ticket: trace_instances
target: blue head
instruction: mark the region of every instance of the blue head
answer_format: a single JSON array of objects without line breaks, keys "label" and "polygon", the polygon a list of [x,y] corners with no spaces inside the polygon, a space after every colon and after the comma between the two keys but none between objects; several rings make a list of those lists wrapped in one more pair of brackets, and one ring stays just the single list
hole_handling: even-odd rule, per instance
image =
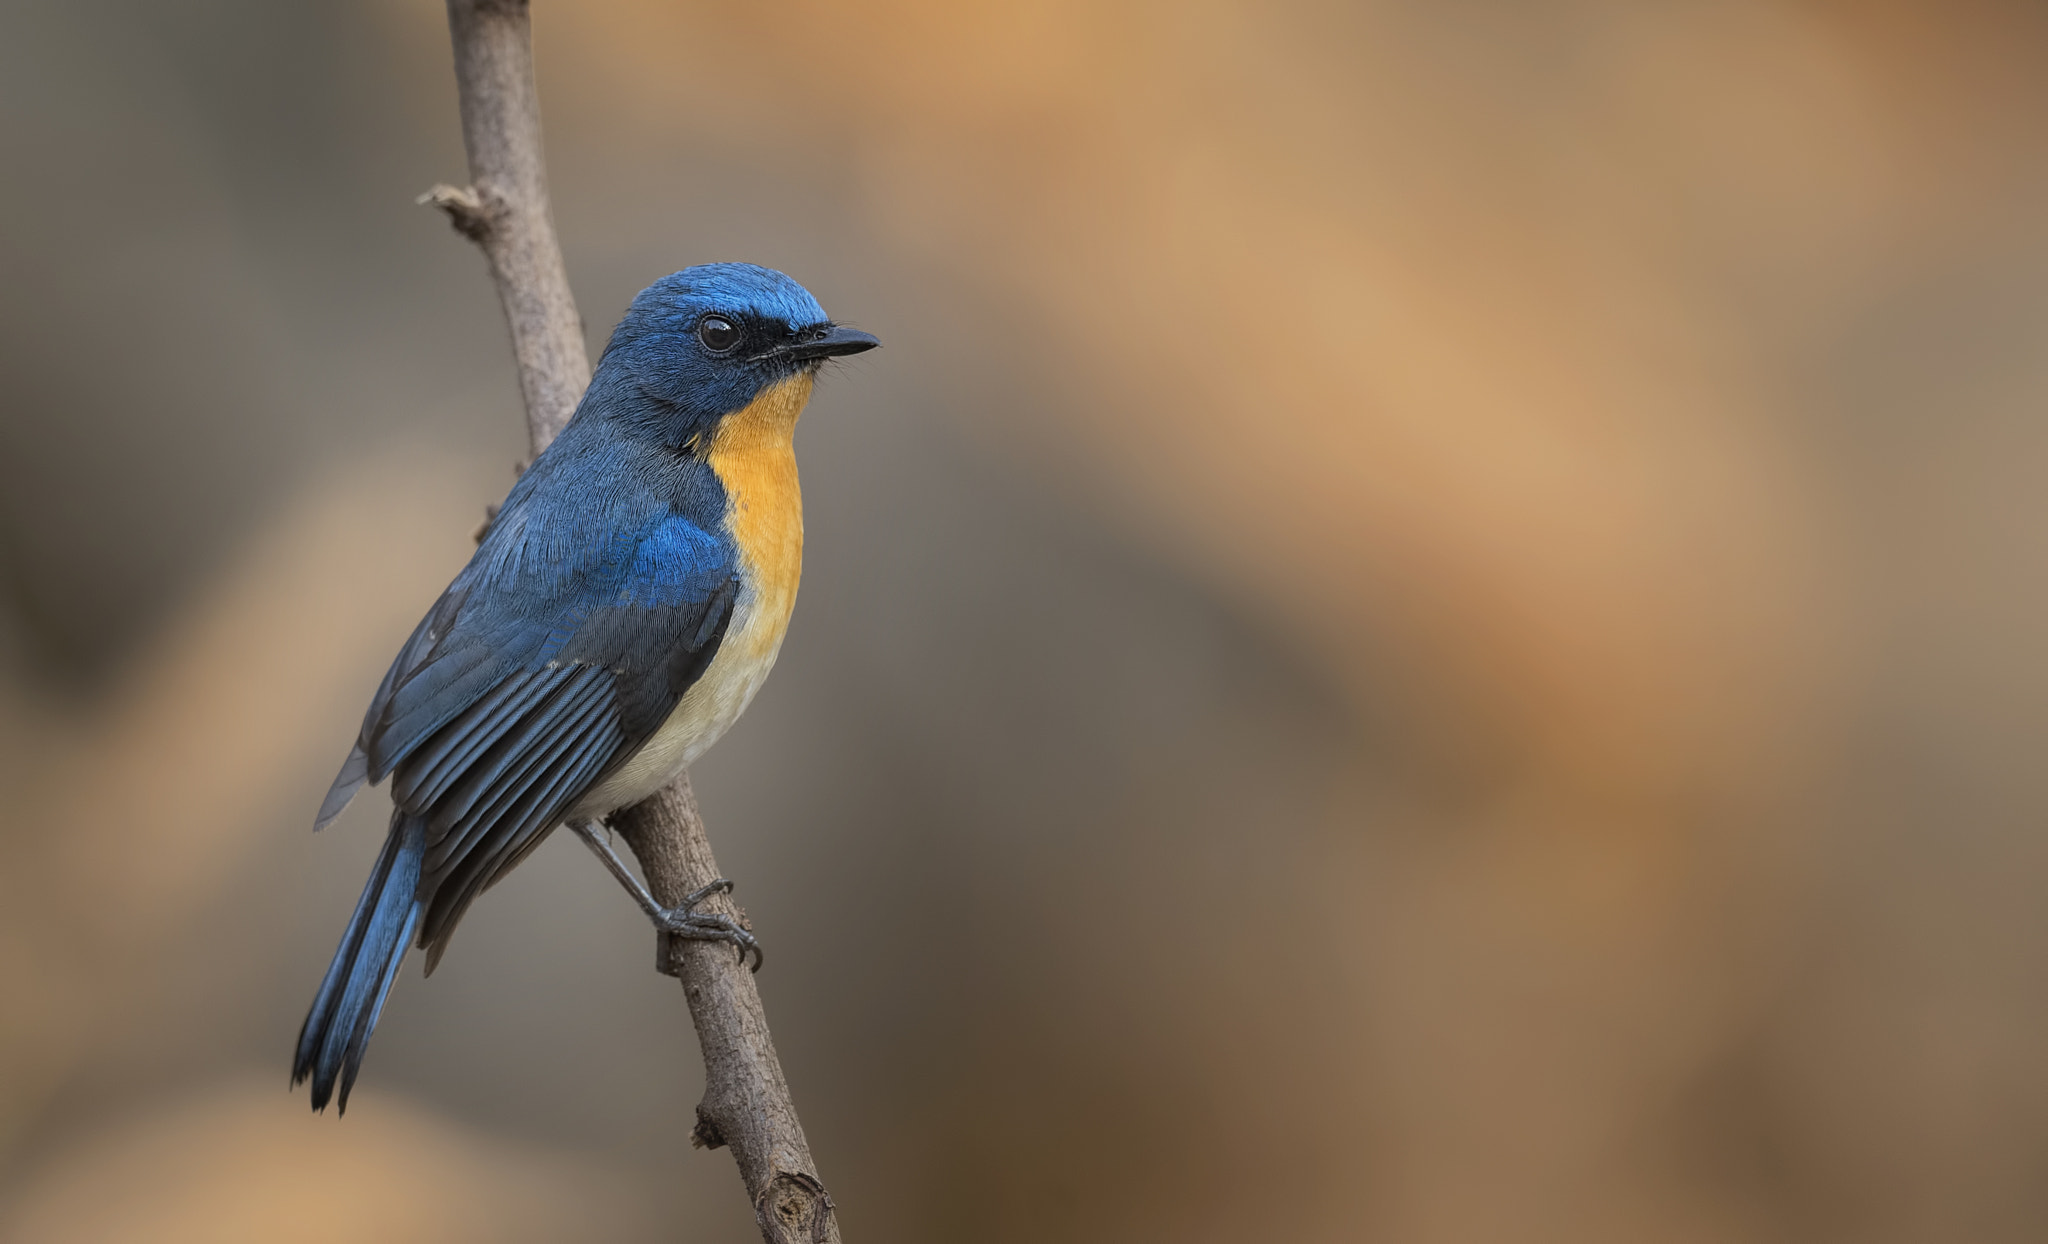
[{"label": "blue head", "polygon": [[783,273],[753,264],[722,263],[695,266],[656,281],[636,296],[601,356],[592,390],[653,399],[638,410],[641,417],[656,422],[664,439],[680,440],[715,428],[720,417],[745,407],[766,387],[804,371],[814,371],[831,357],[861,352],[880,344],[869,334],[833,325],[810,292]]}]

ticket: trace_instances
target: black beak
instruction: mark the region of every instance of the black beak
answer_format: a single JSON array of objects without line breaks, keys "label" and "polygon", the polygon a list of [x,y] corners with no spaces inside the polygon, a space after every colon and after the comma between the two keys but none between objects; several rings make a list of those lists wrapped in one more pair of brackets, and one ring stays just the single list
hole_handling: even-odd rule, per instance
[{"label": "black beak", "polygon": [[815,360],[860,353],[877,347],[881,344],[875,336],[852,328],[832,326],[822,332],[812,330],[796,342],[778,348],[772,352],[785,358],[802,361]]}]

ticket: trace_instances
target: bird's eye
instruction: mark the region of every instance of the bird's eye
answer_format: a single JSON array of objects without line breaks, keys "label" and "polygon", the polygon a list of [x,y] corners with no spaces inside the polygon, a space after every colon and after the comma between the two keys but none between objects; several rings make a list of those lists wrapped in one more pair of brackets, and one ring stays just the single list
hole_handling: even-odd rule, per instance
[{"label": "bird's eye", "polygon": [[704,346],[713,353],[725,353],[739,344],[742,334],[735,325],[723,317],[712,315],[701,320],[697,328],[697,335]]}]

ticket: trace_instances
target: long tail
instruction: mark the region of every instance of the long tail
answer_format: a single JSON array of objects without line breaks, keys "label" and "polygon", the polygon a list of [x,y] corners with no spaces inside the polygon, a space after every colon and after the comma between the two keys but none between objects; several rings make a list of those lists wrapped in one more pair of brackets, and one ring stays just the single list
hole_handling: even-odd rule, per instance
[{"label": "long tail", "polygon": [[425,822],[395,812],[389,835],[300,1033],[292,1074],[293,1085],[312,1078],[312,1108],[319,1112],[327,1106],[339,1079],[339,1108],[343,1113],[365,1051],[387,995],[413,939],[422,910],[416,896],[424,851]]}]

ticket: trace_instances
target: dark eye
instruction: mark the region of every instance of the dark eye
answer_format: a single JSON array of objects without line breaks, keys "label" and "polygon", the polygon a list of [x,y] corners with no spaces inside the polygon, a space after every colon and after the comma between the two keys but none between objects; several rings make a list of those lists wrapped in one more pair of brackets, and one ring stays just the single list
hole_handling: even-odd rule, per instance
[{"label": "dark eye", "polygon": [[701,320],[697,328],[697,335],[704,346],[713,353],[725,353],[739,344],[742,335],[740,330],[728,320],[715,314]]}]

